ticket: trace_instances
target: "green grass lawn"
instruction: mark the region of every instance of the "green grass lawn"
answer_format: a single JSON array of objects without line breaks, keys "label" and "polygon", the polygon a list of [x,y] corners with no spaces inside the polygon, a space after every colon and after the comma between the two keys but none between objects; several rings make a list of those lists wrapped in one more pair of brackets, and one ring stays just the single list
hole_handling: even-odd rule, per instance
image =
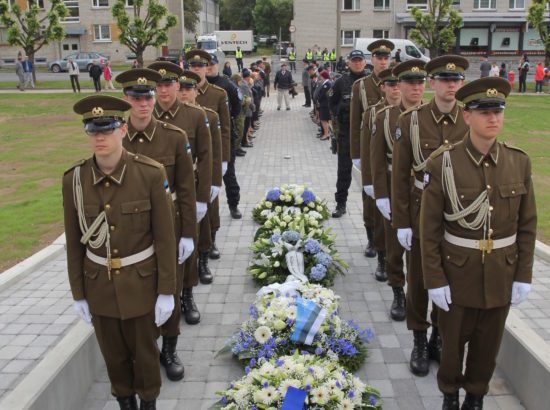
[{"label": "green grass lawn", "polygon": [[[85,94],[52,94],[13,93],[4,95],[0,100],[0,244],[0,272],[43,247],[63,232],[61,193],[61,178],[64,170],[78,159],[89,156],[88,141],[82,130],[81,118],[72,112],[72,105]],[[506,111],[504,129],[500,139],[510,142],[528,152],[532,159],[538,210],[538,238],[550,244],[550,128],[545,115],[550,111],[550,96],[521,95],[515,94],[510,97]]]}]

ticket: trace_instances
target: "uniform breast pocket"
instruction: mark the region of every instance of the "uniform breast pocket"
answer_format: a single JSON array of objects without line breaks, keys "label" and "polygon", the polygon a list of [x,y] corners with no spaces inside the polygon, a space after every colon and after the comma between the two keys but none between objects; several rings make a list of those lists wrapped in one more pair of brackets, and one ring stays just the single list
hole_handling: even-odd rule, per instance
[{"label": "uniform breast pocket", "polygon": [[498,186],[499,190],[500,196],[503,202],[503,207],[505,214],[507,218],[515,221],[518,217],[519,208],[521,201],[522,195],[526,194],[527,190],[523,182],[515,183]]},{"label": "uniform breast pocket", "polygon": [[439,145],[441,145],[439,140],[435,140],[429,139],[431,140],[422,141],[420,142],[422,153],[424,157],[424,159],[428,159],[428,158],[432,153],[433,152],[441,146]]},{"label": "uniform breast pocket", "polygon": [[84,211],[86,222],[89,228],[91,226],[99,214],[100,212],[100,206],[98,205],[84,205]]},{"label": "uniform breast pocket", "polygon": [[128,226],[130,231],[137,232],[146,232],[150,230],[151,218],[150,214],[151,210],[151,204],[149,200],[140,200],[123,203],[121,205],[121,211],[123,216],[123,220],[126,226]]}]

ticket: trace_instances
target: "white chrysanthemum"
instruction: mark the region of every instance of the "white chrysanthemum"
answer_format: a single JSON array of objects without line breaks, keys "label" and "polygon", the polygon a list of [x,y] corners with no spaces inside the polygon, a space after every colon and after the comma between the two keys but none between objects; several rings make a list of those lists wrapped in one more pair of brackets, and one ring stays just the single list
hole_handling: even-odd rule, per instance
[{"label": "white chrysanthemum", "polygon": [[261,326],[256,329],[254,335],[255,338],[258,343],[264,344],[265,343],[271,338],[272,334],[270,329],[266,326]]},{"label": "white chrysanthemum", "polygon": [[323,405],[327,403],[329,399],[329,393],[327,389],[323,386],[311,390],[310,394],[311,398],[311,402],[319,405]]},{"label": "white chrysanthemum", "polygon": [[275,369],[274,365],[273,364],[269,362],[265,362],[260,368],[259,373],[263,376],[270,376],[274,373]]},{"label": "white chrysanthemum", "polygon": [[360,393],[364,391],[366,387],[366,385],[357,377],[353,377],[353,386],[354,391]]},{"label": "white chrysanthemum", "polygon": [[294,379],[286,379],[281,382],[281,383],[278,390],[279,392],[282,396],[286,396],[289,387],[291,386],[296,388],[300,388],[302,383],[298,380]]},{"label": "white chrysanthemum", "polygon": [[295,320],[297,315],[297,308],[296,306],[292,306],[288,308],[287,312],[288,318]]},{"label": "white chrysanthemum", "polygon": [[[326,382],[326,386],[331,394],[333,394],[337,391],[341,391],[341,384],[335,379],[331,379]],[[337,386],[339,385],[340,387]]]},{"label": "white chrysanthemum", "polygon": [[312,367],[313,371],[313,375],[317,380],[321,380],[325,377],[325,373],[324,369],[319,366],[314,366]]},{"label": "white chrysanthemum", "polygon": [[349,398],[344,398],[344,400],[343,398],[339,404],[338,409],[339,410],[350,410],[354,409],[354,405],[351,400],[347,399]]},{"label": "white chrysanthemum", "polygon": [[277,401],[279,397],[279,394],[277,390],[272,386],[268,386],[268,387],[261,390],[261,403],[268,405],[269,405],[275,401]]}]

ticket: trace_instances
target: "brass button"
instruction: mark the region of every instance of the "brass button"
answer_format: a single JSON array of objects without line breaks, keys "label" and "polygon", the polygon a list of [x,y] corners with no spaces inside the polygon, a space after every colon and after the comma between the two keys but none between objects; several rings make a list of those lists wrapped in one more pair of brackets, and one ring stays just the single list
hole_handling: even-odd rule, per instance
[{"label": "brass button", "polygon": [[425,148],[429,148],[427,147],[429,146],[426,142],[425,147]]},{"label": "brass button", "polygon": [[135,155],[134,159],[137,159],[135,160],[139,159],[139,156],[138,155]]},{"label": "brass button", "polygon": [[111,208],[110,204],[106,204],[105,207],[105,209],[109,210]]},{"label": "brass button", "polygon": [[487,189],[490,190],[491,188],[491,186],[489,185],[487,185]]},{"label": "brass button", "polygon": [[493,206],[490,206],[489,209],[489,211],[493,211],[494,207],[493,209]]},{"label": "brass button", "polygon": [[487,162],[485,162],[484,165],[485,167],[489,167],[489,163]]},{"label": "brass button", "polygon": [[169,120],[167,119],[171,118],[167,115],[165,117],[165,119]]},{"label": "brass button", "polygon": [[512,190],[511,193],[514,194],[515,194],[515,190]]},{"label": "brass button", "polygon": [[136,207],[135,209],[134,207],[134,212],[136,212],[137,213],[139,209]]},{"label": "brass button", "polygon": [[445,139],[444,143],[447,144],[449,143],[449,140]]},{"label": "brass button", "polygon": [[114,255],[118,255],[119,251],[117,248],[114,248],[112,252]]},{"label": "brass button", "polygon": [[115,226],[113,225],[111,225],[110,228],[111,231],[115,231]]},{"label": "brass button", "polygon": [[119,271],[118,269],[114,271],[115,276],[116,275],[119,275],[120,273],[120,269]]},{"label": "brass button", "polygon": [[144,141],[144,139],[143,138],[139,138],[138,142],[139,141],[141,143],[145,142]]},{"label": "brass button", "polygon": [[448,254],[446,258],[448,261],[450,258],[450,256]]},{"label": "brass button", "polygon": [[104,186],[107,188],[111,187],[110,186],[110,184],[107,180],[107,182],[105,182]]},{"label": "brass button", "polygon": [[460,195],[460,198],[463,199],[464,199],[464,195]]},{"label": "brass button", "polygon": [[443,121],[444,126],[445,125],[448,125],[448,121],[444,120],[446,121]]}]

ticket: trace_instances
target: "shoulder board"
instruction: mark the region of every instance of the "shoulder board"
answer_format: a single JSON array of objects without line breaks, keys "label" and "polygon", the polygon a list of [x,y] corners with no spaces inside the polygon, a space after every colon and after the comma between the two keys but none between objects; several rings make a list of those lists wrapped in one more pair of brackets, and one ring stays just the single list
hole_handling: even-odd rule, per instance
[{"label": "shoulder board", "polygon": [[363,80],[367,78],[368,77],[362,77],[354,81],[353,85],[358,84]]},{"label": "shoulder board", "polygon": [[412,107],[408,109],[399,115],[401,116],[405,116],[411,113],[411,112],[420,110],[423,106],[427,105],[427,103],[425,103],[418,106]]},{"label": "shoulder board", "polygon": [[210,84],[211,87],[216,90],[226,92],[223,88],[213,84]]},{"label": "shoulder board", "polygon": [[376,111],[377,115],[382,112],[386,111],[394,107],[393,105],[386,105],[382,107],[378,110]]},{"label": "shoulder board", "polygon": [[440,155],[446,151],[450,151],[454,149],[454,145],[452,144],[445,144],[441,146],[433,152],[432,153],[429,158],[435,158]]},{"label": "shoulder board", "polygon": [[206,111],[210,113],[218,115],[216,111],[210,108],[203,106],[201,106],[199,107]]},{"label": "shoulder board", "polygon": [[69,167],[69,168],[64,171],[64,174],[66,174],[78,166],[82,166],[86,161],[86,159],[80,159]]},{"label": "shoulder board", "polygon": [[183,105],[199,110],[203,110],[203,108],[197,105],[192,104],[187,102],[183,102]]},{"label": "shoulder board", "polygon": [[162,127],[162,128],[175,131],[181,132],[183,133],[184,131],[180,128],[176,126],[169,123],[159,121]]},{"label": "shoulder board", "polygon": [[156,161],[146,156],[142,155],[134,155],[133,158],[135,162],[137,162],[151,166],[159,169],[163,167],[163,165]]},{"label": "shoulder board", "polygon": [[503,145],[507,148],[517,151],[518,151],[526,155],[528,155],[525,151],[518,147],[514,146],[507,142],[503,142]]}]

